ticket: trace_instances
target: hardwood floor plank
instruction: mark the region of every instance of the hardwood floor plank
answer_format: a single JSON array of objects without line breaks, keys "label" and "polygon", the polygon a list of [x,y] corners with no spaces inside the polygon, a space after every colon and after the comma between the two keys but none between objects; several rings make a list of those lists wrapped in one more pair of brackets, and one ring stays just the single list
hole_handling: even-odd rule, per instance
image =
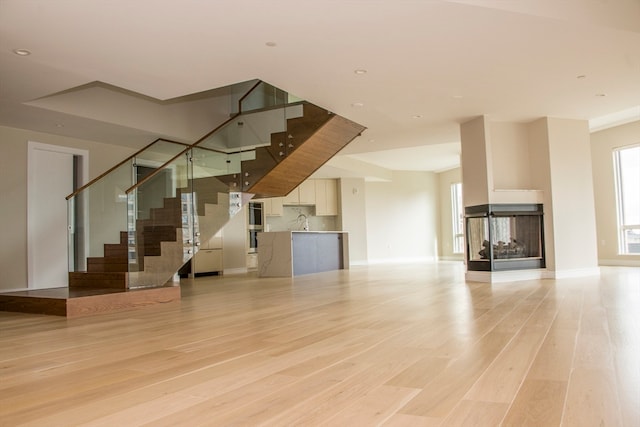
[{"label": "hardwood floor plank", "polygon": [[470,427],[481,426],[495,426],[499,425],[505,414],[509,406],[509,404],[490,402],[463,400],[458,404],[454,410],[444,421],[442,425],[449,427],[459,427],[466,426]]},{"label": "hardwood floor plank", "polygon": [[563,329],[559,329],[554,326],[558,323],[554,322],[544,340],[535,358],[526,378],[531,379],[558,381],[568,381],[573,364],[574,352],[576,344],[577,330]]},{"label": "hardwood floor plank", "polygon": [[622,426],[614,372],[608,369],[596,369],[579,367],[573,370],[569,381],[565,407],[561,424],[569,426]]},{"label": "hardwood floor plank", "polygon": [[546,328],[532,327],[522,329],[495,359],[466,395],[464,399],[500,403],[510,403],[515,396],[546,334]]},{"label": "hardwood floor plank", "polygon": [[401,407],[419,391],[415,389],[398,387],[384,385],[374,389],[363,397],[357,400],[345,410],[339,412],[335,415],[326,420],[329,424],[340,425],[378,425],[384,422],[393,415],[396,410]]},{"label": "hardwood floor plank", "polygon": [[485,336],[474,345],[469,348],[465,354],[453,362],[442,372],[424,389],[403,407],[398,412],[405,414],[437,418],[443,418],[449,415],[450,411],[460,402],[468,391],[509,341],[512,337],[507,334],[494,331]]},{"label": "hardwood floor plank", "polygon": [[435,377],[447,367],[451,361],[446,358],[439,358],[428,356],[426,356],[421,359],[385,383],[385,385],[413,388],[425,388],[428,383],[432,381]]},{"label": "hardwood floor plank", "polygon": [[505,427],[536,427],[543,426],[547,427],[560,426],[567,387],[567,381],[558,381],[529,379],[524,382],[501,425]]},{"label": "hardwood floor plank", "polygon": [[384,422],[381,426],[388,427],[439,427],[443,420],[439,418],[431,418],[412,415],[405,414],[395,413]]},{"label": "hardwood floor plank", "polygon": [[[271,420],[275,425],[314,425],[320,423],[329,418],[339,411],[350,406],[354,401],[365,397],[370,390],[374,389],[410,366],[422,357],[422,350],[412,348],[399,348],[389,344],[389,341],[385,341],[376,346],[346,360],[366,367],[363,371],[327,390],[322,392]],[[412,395],[419,391],[415,389]]]}]

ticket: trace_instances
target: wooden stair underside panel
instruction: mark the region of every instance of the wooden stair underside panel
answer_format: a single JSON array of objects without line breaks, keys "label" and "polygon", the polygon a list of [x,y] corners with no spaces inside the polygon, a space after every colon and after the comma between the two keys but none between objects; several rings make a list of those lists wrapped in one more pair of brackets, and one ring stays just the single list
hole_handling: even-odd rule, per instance
[{"label": "wooden stair underside panel", "polygon": [[364,131],[365,127],[342,117],[334,115],[313,135],[298,148],[278,164],[250,188],[248,192],[263,196],[273,197],[284,196],[290,192],[336,154],[350,142]]}]

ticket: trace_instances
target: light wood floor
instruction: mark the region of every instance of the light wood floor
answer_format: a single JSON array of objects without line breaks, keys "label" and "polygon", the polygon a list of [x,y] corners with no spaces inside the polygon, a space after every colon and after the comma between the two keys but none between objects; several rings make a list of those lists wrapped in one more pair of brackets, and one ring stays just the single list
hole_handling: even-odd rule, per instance
[{"label": "light wood floor", "polygon": [[380,265],[286,279],[257,279],[253,275],[203,278],[183,282],[183,301],[136,311],[72,320],[50,316],[0,312],[0,426],[196,426],[200,425],[355,426],[640,426],[640,268],[603,268],[601,277],[494,284],[464,283],[461,263],[417,265]]}]

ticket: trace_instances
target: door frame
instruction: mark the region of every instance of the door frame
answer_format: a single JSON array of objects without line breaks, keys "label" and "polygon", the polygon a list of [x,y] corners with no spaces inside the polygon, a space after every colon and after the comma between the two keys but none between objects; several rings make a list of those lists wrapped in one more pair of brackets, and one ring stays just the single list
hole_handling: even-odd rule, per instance
[{"label": "door frame", "polygon": [[[42,143],[29,140],[27,143],[27,285],[29,289],[33,289],[36,285],[33,281],[35,274],[34,267],[35,245],[37,245],[36,238],[33,232],[33,224],[36,219],[34,216],[33,207],[35,203],[35,195],[33,190],[35,181],[34,164],[34,151],[48,151],[57,153],[68,154],[81,158],[80,166],[77,171],[79,184],[83,185],[87,182],[89,174],[89,151],[87,150],[63,146]],[[67,255],[67,267],[69,264],[69,260]]]}]

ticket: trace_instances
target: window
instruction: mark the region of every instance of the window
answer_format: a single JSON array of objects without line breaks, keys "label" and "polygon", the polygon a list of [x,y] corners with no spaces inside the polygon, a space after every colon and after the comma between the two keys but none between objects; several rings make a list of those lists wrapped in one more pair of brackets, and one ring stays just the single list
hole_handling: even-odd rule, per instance
[{"label": "window", "polygon": [[464,252],[464,234],[463,230],[464,222],[464,218],[462,202],[462,183],[453,183],[451,186],[452,218],[453,244],[453,253],[459,254]]},{"label": "window", "polygon": [[619,245],[619,254],[640,254],[640,145],[639,145],[614,150],[614,167],[616,182],[617,208],[618,217]]}]

